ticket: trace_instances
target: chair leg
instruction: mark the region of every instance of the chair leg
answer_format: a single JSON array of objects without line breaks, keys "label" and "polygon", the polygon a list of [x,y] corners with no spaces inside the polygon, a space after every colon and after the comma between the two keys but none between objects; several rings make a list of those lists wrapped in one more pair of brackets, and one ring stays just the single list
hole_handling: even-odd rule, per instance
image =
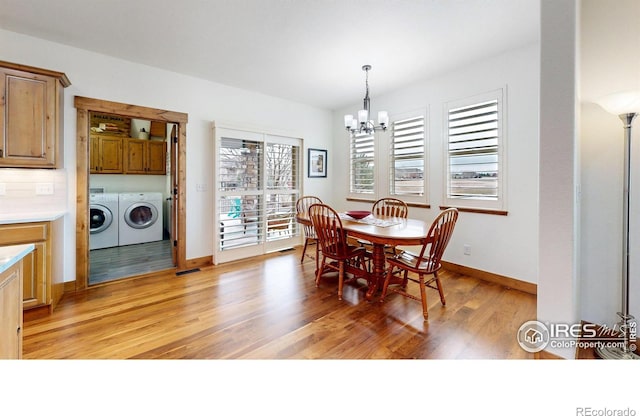
[{"label": "chair leg", "polygon": [[316,282],[316,287],[320,287],[319,286],[321,275],[325,265],[326,259],[327,258],[323,257],[321,267],[317,268],[316,273],[316,279],[315,284]]},{"label": "chair leg", "polygon": [[421,299],[423,312],[423,316],[425,321],[429,320],[428,319],[427,299],[425,283],[423,274],[419,274],[419,282]]},{"label": "chair leg", "polygon": [[386,296],[387,291],[390,281],[391,277],[393,273],[394,266],[390,266],[387,272],[383,286],[382,291],[379,302],[383,303]]},{"label": "chair leg", "polygon": [[304,244],[302,253],[300,263],[303,263],[306,251],[308,245],[309,239],[305,238],[305,242]]},{"label": "chair leg", "polygon": [[401,285],[402,288],[405,289],[406,289],[408,282],[408,270],[404,270],[403,281]]},{"label": "chair leg", "polygon": [[315,253],[316,269],[320,268],[319,267],[319,258],[320,254],[319,243],[316,239],[315,246]]},{"label": "chair leg", "polygon": [[446,305],[446,303],[442,285],[440,280],[437,274],[437,272],[435,272],[434,275],[437,286],[439,292],[440,298],[442,305]]}]

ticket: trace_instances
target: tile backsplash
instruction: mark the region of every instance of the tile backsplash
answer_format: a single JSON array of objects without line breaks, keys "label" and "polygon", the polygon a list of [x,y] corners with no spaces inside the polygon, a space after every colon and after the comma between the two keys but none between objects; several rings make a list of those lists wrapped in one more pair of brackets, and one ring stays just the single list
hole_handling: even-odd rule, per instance
[{"label": "tile backsplash", "polygon": [[62,169],[49,170],[41,169],[24,169],[2,168],[0,172],[0,214],[22,213],[27,212],[62,211],[67,210],[67,179],[66,170]]}]

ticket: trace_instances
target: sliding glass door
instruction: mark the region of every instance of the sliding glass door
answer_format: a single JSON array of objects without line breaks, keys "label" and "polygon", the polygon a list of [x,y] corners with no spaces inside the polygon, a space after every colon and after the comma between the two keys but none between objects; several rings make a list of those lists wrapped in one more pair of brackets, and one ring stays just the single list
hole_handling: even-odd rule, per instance
[{"label": "sliding glass door", "polygon": [[253,256],[294,246],[300,243],[300,231],[295,219],[295,203],[301,193],[301,140],[293,138],[217,127],[215,131],[216,145],[215,192],[215,213],[216,235],[214,239],[215,254],[214,263],[219,263]]}]

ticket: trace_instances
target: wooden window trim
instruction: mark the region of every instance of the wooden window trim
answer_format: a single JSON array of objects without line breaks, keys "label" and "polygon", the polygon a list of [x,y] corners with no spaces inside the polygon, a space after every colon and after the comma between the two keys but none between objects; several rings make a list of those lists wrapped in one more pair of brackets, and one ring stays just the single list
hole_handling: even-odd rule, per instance
[{"label": "wooden window trim", "polygon": [[[377,201],[377,199],[364,199],[347,197],[345,201],[352,202],[358,202],[373,203]],[[432,208],[430,204],[423,203],[407,202],[405,201],[407,205],[407,206],[411,207],[422,208],[428,208],[426,209]]]},{"label": "wooden window trim", "polygon": [[483,209],[479,208],[473,208],[453,206],[439,206],[440,210],[444,210],[450,208],[454,208],[458,209],[458,211],[462,212],[466,212],[484,214],[504,216],[508,216],[508,211],[500,210]]}]

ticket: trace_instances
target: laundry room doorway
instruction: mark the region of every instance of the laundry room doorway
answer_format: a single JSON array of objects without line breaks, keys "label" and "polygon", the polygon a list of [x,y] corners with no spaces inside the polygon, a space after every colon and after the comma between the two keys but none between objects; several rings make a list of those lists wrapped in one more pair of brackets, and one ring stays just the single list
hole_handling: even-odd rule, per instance
[{"label": "laundry room doorway", "polygon": [[82,97],[74,97],[77,114],[77,231],[76,290],[119,279],[150,274],[173,269],[179,271],[186,269],[185,197],[186,135],[187,114]]}]

